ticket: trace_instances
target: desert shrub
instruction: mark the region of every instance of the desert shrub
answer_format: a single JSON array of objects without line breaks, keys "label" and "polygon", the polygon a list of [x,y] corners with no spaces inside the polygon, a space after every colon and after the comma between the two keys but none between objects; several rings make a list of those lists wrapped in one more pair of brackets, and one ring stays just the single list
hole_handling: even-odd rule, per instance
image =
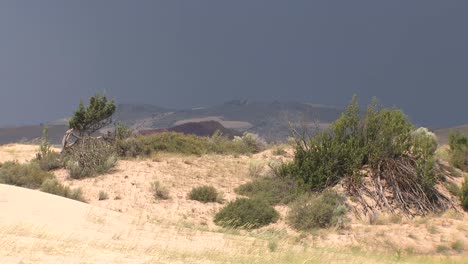
[{"label": "desert shrub", "polygon": [[117,161],[114,147],[109,143],[103,140],[89,137],[84,137],[80,142],[67,151],[65,159],[66,159],[66,167],[70,173],[70,177],[76,179],[102,174],[107,172],[114,167]]},{"label": "desert shrub", "polygon": [[4,162],[0,168],[0,183],[12,185],[34,189],[39,188],[44,181],[51,178],[54,178],[54,175],[49,172],[45,171],[40,168],[38,164],[34,163],[25,164],[21,164],[14,162]]},{"label": "desert shrub", "polygon": [[239,198],[228,204],[215,215],[214,222],[218,225],[225,227],[253,229],[261,227],[277,221],[279,217],[278,212],[265,201],[255,199]]},{"label": "desert shrub", "polygon": [[69,128],[71,128],[78,132],[80,136],[88,135],[88,136],[92,134],[98,130],[112,123],[112,116],[116,109],[115,102],[107,100],[106,96],[102,96],[99,94],[97,94],[89,99],[89,105],[85,107],[82,101],[79,106],[72,116],[69,121]]},{"label": "desert shrub", "polygon": [[48,171],[63,167],[63,163],[59,154],[60,153],[58,153],[51,149],[51,147],[50,143],[48,139],[48,127],[44,127],[40,145],[39,147],[39,151],[36,155],[36,157],[34,160],[39,166],[42,169]]},{"label": "desert shrub", "polygon": [[49,178],[43,182],[40,188],[41,191],[44,192],[76,200],[84,202],[85,200],[82,194],[82,192],[80,188],[72,189],[69,187],[59,183],[56,179],[52,178]]},{"label": "desert shrub", "polygon": [[468,177],[465,177],[463,182],[462,185],[460,192],[461,192],[460,197],[462,206],[466,212],[467,210],[468,212]]},{"label": "desert shrub", "polygon": [[260,152],[264,150],[265,150],[267,145],[264,139],[263,139],[256,134],[245,132],[242,137],[240,137],[236,136],[233,141],[238,143],[240,144],[244,144],[247,149],[251,151],[249,152],[256,153]]},{"label": "desert shrub", "polygon": [[288,223],[296,229],[304,231],[311,230],[318,228],[328,228],[334,226],[342,227],[346,220],[345,213],[346,215],[347,209],[345,203],[345,198],[333,191],[325,191],[320,194],[304,194],[291,204],[291,209],[287,217]]},{"label": "desert shrub", "polygon": [[122,140],[131,137],[133,133],[131,129],[124,123],[120,122],[117,122],[115,125],[115,139],[118,140]]},{"label": "desert shrub", "polygon": [[248,173],[251,178],[257,178],[260,176],[263,169],[264,165],[263,161],[255,160],[253,160],[249,162],[248,169]]},{"label": "desert shrub", "polygon": [[243,141],[231,140],[217,132],[211,137],[203,137],[175,132],[163,132],[147,136],[134,136],[121,140],[116,140],[116,150],[119,156],[127,157],[148,156],[158,152],[162,152],[177,153],[189,155],[200,155],[209,153],[224,154],[245,154],[252,153],[253,149],[245,145]]},{"label": "desert shrub", "polygon": [[201,187],[196,187],[192,189],[188,196],[190,200],[194,200],[199,201],[204,203],[215,202],[221,202],[221,197],[217,190],[212,186],[199,186]]},{"label": "desert shrub", "polygon": [[190,155],[200,155],[206,152],[202,143],[198,141],[196,136],[187,136],[181,133],[171,132],[164,132],[162,133],[155,134],[148,136],[135,136],[116,141],[116,150],[119,156],[128,157],[149,156],[155,153],[160,152],[178,153]]},{"label": "desert shrub", "polygon": [[263,200],[267,202],[272,205],[281,204],[286,204],[292,201],[301,193],[300,189],[296,186],[296,182],[294,180],[286,178],[270,177],[264,177],[266,178],[257,179],[251,182],[246,183],[236,188],[235,191],[237,194],[242,195],[249,197],[253,199],[258,199]]},{"label": "desert shrub", "polygon": [[169,190],[158,181],[156,181],[151,183],[151,190],[155,199],[160,200],[158,199],[165,200],[166,200],[170,198],[169,194]]},{"label": "desert shrub", "polygon": [[310,138],[296,141],[295,157],[292,163],[283,165],[279,171],[284,175],[288,175],[296,179],[299,183],[315,191],[319,191],[334,185],[344,177],[354,177],[354,182],[359,182],[361,178],[360,171],[365,164],[377,171],[382,161],[391,160],[397,160],[403,156],[415,161],[418,172],[416,176],[418,184],[422,185],[425,192],[429,197],[434,188],[435,180],[434,168],[435,164],[434,153],[437,145],[433,134],[422,128],[413,132],[413,126],[401,110],[395,109],[386,109],[381,107],[375,102],[368,106],[366,110],[362,115],[357,101],[354,96],[351,103],[340,117],[327,129]]},{"label": "desert shrub", "polygon": [[455,167],[460,169],[464,171],[468,171],[468,135],[461,133],[457,131],[449,134],[450,159],[450,163]]},{"label": "desert shrub", "polygon": [[107,200],[109,198],[107,193],[103,191],[100,191],[98,197],[99,200]]}]

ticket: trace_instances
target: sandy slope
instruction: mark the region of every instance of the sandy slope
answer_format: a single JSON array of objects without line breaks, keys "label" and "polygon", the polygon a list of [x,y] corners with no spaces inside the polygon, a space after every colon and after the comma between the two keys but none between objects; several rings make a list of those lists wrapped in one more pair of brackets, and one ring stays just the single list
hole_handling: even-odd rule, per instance
[{"label": "sandy slope", "polygon": [[[254,164],[264,164],[273,159],[290,159],[292,155],[274,156],[270,150],[256,155],[239,157],[214,155],[197,156],[159,155],[150,159],[119,161],[117,167],[110,173],[93,178],[78,180],[69,179],[66,170],[55,170],[56,177],[66,185],[82,188],[87,204],[31,190],[0,184],[0,263],[305,263],[393,263],[395,254],[407,256],[400,263],[437,263],[448,259],[434,257],[438,250],[444,249],[444,254],[452,255],[448,263],[462,263],[468,256],[466,250],[456,251],[450,248],[458,241],[468,248],[468,216],[464,214],[450,212],[443,216],[406,220],[381,217],[380,225],[370,225],[365,221],[355,220],[347,230],[319,231],[306,236],[295,232],[286,225],[284,219],[288,208],[277,206],[283,218],[277,223],[250,233],[226,230],[213,225],[212,217],[222,205],[218,204],[204,204],[186,199],[191,187],[208,184],[224,192],[227,201],[235,199],[234,188],[252,179],[248,169]],[[33,158],[38,146],[11,145],[0,147],[0,156],[23,161]],[[171,199],[157,202],[152,195],[150,185],[155,179],[169,188]],[[109,196],[109,200],[98,200],[99,191],[105,191]],[[432,257],[412,257],[412,252]]]}]

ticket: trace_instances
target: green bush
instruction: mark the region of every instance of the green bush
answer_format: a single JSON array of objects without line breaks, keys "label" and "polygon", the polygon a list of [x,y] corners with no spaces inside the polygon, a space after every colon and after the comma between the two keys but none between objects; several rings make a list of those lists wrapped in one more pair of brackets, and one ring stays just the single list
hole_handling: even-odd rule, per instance
[{"label": "green bush", "polygon": [[0,168],[0,183],[35,189],[39,188],[46,179],[54,178],[54,175],[49,172],[45,171],[40,168],[38,164],[34,163],[25,164],[21,164],[14,162],[4,162]]},{"label": "green bush", "polygon": [[466,212],[467,210],[468,212],[468,177],[465,177],[460,191],[461,193],[460,197],[462,206]]},{"label": "green bush", "polygon": [[256,199],[239,198],[228,204],[215,215],[214,222],[218,225],[225,227],[252,229],[258,228],[275,222],[280,218],[278,212],[265,201]]},{"label": "green bush", "polygon": [[334,185],[344,177],[354,177],[358,183],[361,177],[359,173],[363,166],[367,165],[371,168],[377,170],[381,161],[388,160],[395,160],[401,157],[411,156],[416,162],[418,173],[417,182],[422,185],[426,194],[431,195],[435,182],[435,175],[434,171],[435,163],[434,153],[437,145],[434,137],[424,129],[420,129],[413,132],[413,126],[401,110],[393,109],[384,109],[375,102],[368,106],[366,110],[362,115],[356,99],[354,96],[352,101],[341,117],[334,122],[329,129],[317,134],[311,138],[295,141],[300,143],[296,144],[295,157],[292,163],[283,165],[279,170],[283,176],[290,176],[297,180],[299,184],[315,191],[319,191]]},{"label": "green bush", "polygon": [[156,181],[151,183],[151,189],[156,200],[157,199],[166,200],[170,198],[169,194],[169,190],[158,181]]},{"label": "green bush", "polygon": [[188,196],[190,200],[194,200],[199,201],[204,203],[215,202],[222,202],[222,198],[216,189],[212,186],[201,186],[192,189]]},{"label": "green bush", "polygon": [[52,151],[44,155],[41,155],[40,158],[36,158],[33,162],[37,163],[42,170],[49,171],[64,167],[63,166],[63,162],[61,159],[60,154],[54,151]]},{"label": "green bush", "polygon": [[72,147],[66,154],[66,168],[69,170],[71,178],[76,179],[102,174],[107,172],[114,167],[117,161],[114,147],[106,141],[89,137],[84,137],[80,142]]},{"label": "green bush", "polygon": [[69,128],[76,130],[79,134],[81,136],[87,135],[88,136],[92,134],[102,128],[112,123],[112,116],[115,112],[116,108],[114,101],[108,101],[106,97],[99,94],[97,94],[89,99],[89,104],[86,108],[83,103],[84,102],[80,102],[79,106],[72,116],[69,121]]},{"label": "green bush", "polygon": [[63,163],[61,159],[60,154],[51,149],[50,143],[48,140],[48,127],[43,128],[43,133],[40,146],[39,148],[39,152],[36,154],[36,158],[34,160],[39,166],[42,169],[48,171],[56,169],[63,167]]},{"label": "green bush", "polygon": [[306,231],[321,228],[328,228],[334,226],[342,227],[346,220],[346,214],[347,210],[344,199],[345,198],[333,191],[325,191],[319,195],[308,194],[303,195],[291,204],[291,209],[287,217],[287,220],[290,225],[296,229]]},{"label": "green bush", "polygon": [[116,150],[119,156],[128,157],[147,156],[159,152],[179,153],[189,155],[200,155],[209,153],[222,154],[245,154],[252,153],[253,149],[244,144],[243,141],[230,140],[219,133],[215,133],[212,137],[202,137],[194,135],[188,135],[176,132],[164,132],[146,136],[135,136],[116,141]]},{"label": "green bush", "polygon": [[272,205],[281,204],[287,204],[295,199],[301,192],[294,180],[286,178],[280,178],[264,177],[266,178],[257,179],[251,182],[241,185],[234,190],[237,194],[246,196],[253,199],[260,199],[265,201]]},{"label": "green bush", "polygon": [[450,157],[450,163],[455,167],[460,169],[464,171],[468,171],[468,135],[459,133],[461,132],[456,131],[449,135]]},{"label": "green bush", "polygon": [[70,187],[60,184],[56,179],[50,178],[43,182],[40,188],[41,191],[44,192],[72,199],[79,201],[85,202],[85,200],[82,194],[82,192],[80,188],[75,189],[71,189]]},{"label": "green bush", "polygon": [[265,150],[267,145],[264,139],[263,139],[256,134],[245,132],[242,137],[238,137],[236,136],[233,141],[239,144],[243,144],[249,151],[253,153],[257,153],[262,151]]}]

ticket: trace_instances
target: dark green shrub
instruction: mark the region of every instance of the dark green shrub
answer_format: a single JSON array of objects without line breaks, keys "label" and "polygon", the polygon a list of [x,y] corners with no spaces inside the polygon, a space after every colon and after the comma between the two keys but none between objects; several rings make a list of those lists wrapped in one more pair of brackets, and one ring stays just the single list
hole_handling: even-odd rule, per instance
[{"label": "dark green shrub", "polygon": [[69,187],[59,183],[56,179],[50,178],[43,182],[40,188],[41,191],[44,192],[72,199],[79,201],[85,202],[85,200],[82,194],[81,188],[73,189]]},{"label": "dark green shrub", "polygon": [[116,109],[115,102],[107,100],[106,96],[102,96],[97,94],[89,99],[89,104],[86,108],[83,103],[84,102],[80,102],[78,109],[74,113],[70,119],[69,123],[69,127],[77,131],[80,136],[88,135],[88,136],[92,134],[98,130],[112,123],[112,116]]},{"label": "dark green shrub", "polygon": [[270,177],[264,177],[266,178],[257,179],[251,182],[241,185],[235,189],[235,192],[240,195],[243,195],[253,199],[260,199],[266,201],[271,205],[282,204],[286,204],[290,202],[296,198],[301,191],[294,180],[286,178]]},{"label": "dark green shrub", "polygon": [[334,122],[329,129],[317,134],[309,139],[297,140],[294,160],[291,164],[283,165],[279,170],[282,175],[293,177],[300,184],[314,191],[319,191],[334,185],[344,177],[354,177],[355,182],[359,182],[361,177],[359,173],[363,166],[367,165],[372,169],[377,170],[381,161],[388,160],[395,160],[399,158],[409,156],[417,161],[415,165],[418,172],[417,181],[423,188],[425,193],[430,196],[434,189],[435,179],[435,162],[434,153],[437,145],[433,134],[422,128],[413,132],[413,126],[401,110],[381,108],[376,102],[372,103],[362,116],[355,96],[341,117]]},{"label": "dark green shrub", "polygon": [[192,189],[188,196],[190,200],[194,200],[199,201],[204,203],[215,202],[222,202],[222,198],[216,189],[212,186],[201,186]]},{"label": "dark green shrub", "polygon": [[296,229],[304,231],[311,230],[318,228],[327,228],[333,226],[343,226],[346,220],[346,215],[347,209],[345,203],[345,198],[333,191],[324,191],[323,193],[314,195],[309,193],[302,196],[292,203],[290,212],[287,217],[289,224]]},{"label": "dark green shrub", "polygon": [[12,185],[34,189],[39,188],[44,181],[51,178],[54,178],[54,175],[49,172],[45,171],[40,168],[38,164],[34,163],[26,164],[21,164],[14,162],[4,162],[0,168],[0,183]]},{"label": "dark green shrub", "polygon": [[462,134],[458,131],[449,134],[450,157],[450,163],[455,167],[460,169],[464,171],[468,171],[468,135]]},{"label": "dark green shrub", "polygon": [[146,156],[151,154],[151,150],[148,148],[146,148],[141,137],[129,137],[129,138],[117,140],[115,143],[115,146],[117,154],[122,157],[130,157],[134,158],[138,156]]},{"label": "dark green shrub", "polygon": [[152,191],[155,198],[155,199],[160,200],[158,199],[165,200],[166,200],[170,198],[169,194],[169,190],[158,181],[156,181],[151,183],[151,191]]},{"label": "dark green shrub", "polygon": [[278,212],[265,201],[256,199],[239,198],[228,204],[215,215],[214,222],[218,225],[225,227],[241,228],[252,229],[261,227],[277,221],[279,217]]},{"label": "dark green shrub", "polygon": [[66,153],[66,167],[70,173],[70,177],[76,179],[102,174],[107,172],[115,166],[117,160],[115,150],[113,146],[104,140],[88,137],[84,137],[82,140]]},{"label": "dark green shrub", "polygon": [[461,193],[460,197],[462,206],[466,212],[467,210],[468,212],[468,177],[465,177],[460,191]]}]

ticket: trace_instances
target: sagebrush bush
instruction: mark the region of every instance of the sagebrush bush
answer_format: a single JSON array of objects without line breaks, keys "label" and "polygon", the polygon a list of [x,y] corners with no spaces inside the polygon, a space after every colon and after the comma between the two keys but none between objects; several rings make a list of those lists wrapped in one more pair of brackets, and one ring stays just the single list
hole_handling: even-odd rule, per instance
[{"label": "sagebrush bush", "polygon": [[167,188],[168,187],[163,186],[159,181],[156,181],[151,183],[151,190],[155,199],[160,200],[158,199],[165,200],[166,200],[170,198],[169,191]]},{"label": "sagebrush bush", "polygon": [[134,136],[124,139],[116,141],[116,150],[119,156],[127,157],[148,156],[158,152],[162,152],[177,153],[189,155],[201,155],[209,153],[222,154],[246,154],[251,153],[255,150],[249,146],[245,145],[243,141],[239,141],[231,140],[217,132],[211,137],[202,137],[194,135],[188,135],[176,132],[163,132],[147,136]]},{"label": "sagebrush bush", "polygon": [[34,160],[40,167],[42,169],[48,171],[56,169],[63,167],[63,162],[61,159],[60,154],[53,150],[48,139],[48,127],[44,127],[41,142],[39,147],[39,151],[40,152],[36,153],[36,157]]},{"label": "sagebrush bush", "polygon": [[219,192],[212,186],[199,186],[201,187],[196,187],[191,190],[188,196],[189,199],[199,201],[204,203],[215,202],[222,202],[222,198]]},{"label": "sagebrush bush", "polygon": [[225,227],[252,229],[261,227],[275,222],[279,219],[279,215],[277,211],[265,201],[256,199],[239,198],[229,203],[216,214],[213,221],[218,225]]},{"label": "sagebrush bush", "polygon": [[266,178],[257,179],[251,182],[246,183],[236,188],[235,191],[237,194],[246,196],[253,199],[260,199],[265,201],[272,205],[281,204],[287,204],[295,199],[301,192],[294,180],[286,178],[270,177],[264,177]]},{"label": "sagebrush bush", "polygon": [[266,149],[267,144],[264,139],[263,139],[259,136],[256,134],[245,132],[242,137],[238,137],[236,136],[233,141],[242,144],[243,144],[253,153],[257,153],[262,151]]},{"label": "sagebrush bush", "polygon": [[85,200],[82,194],[82,190],[80,188],[72,189],[71,188],[60,183],[55,179],[53,178],[49,178],[43,182],[40,188],[41,191],[44,192],[60,196],[79,201],[85,202]]},{"label": "sagebrush bush", "polygon": [[450,163],[455,167],[460,169],[464,171],[468,171],[468,135],[460,133],[461,132],[457,131],[449,134],[450,159]]},{"label": "sagebrush bush", "polygon": [[46,179],[54,178],[54,175],[49,172],[42,170],[37,163],[21,164],[15,162],[4,162],[0,168],[0,183],[35,189],[39,188]]},{"label": "sagebrush bush", "polygon": [[77,144],[67,151],[65,159],[66,161],[66,167],[69,171],[71,178],[78,179],[97,175],[105,173],[114,167],[117,161],[115,150],[111,144],[103,140],[89,137],[85,137]]},{"label": "sagebrush bush", "polygon": [[466,212],[467,210],[468,212],[468,177],[465,177],[463,182],[462,185],[460,192],[461,192],[460,197],[462,206]]},{"label": "sagebrush bush", "polygon": [[347,210],[344,197],[333,191],[325,191],[320,194],[304,194],[291,204],[291,209],[288,214],[287,219],[288,223],[297,230],[307,231],[319,228],[328,228],[334,226],[342,227],[346,221],[346,214]]}]

